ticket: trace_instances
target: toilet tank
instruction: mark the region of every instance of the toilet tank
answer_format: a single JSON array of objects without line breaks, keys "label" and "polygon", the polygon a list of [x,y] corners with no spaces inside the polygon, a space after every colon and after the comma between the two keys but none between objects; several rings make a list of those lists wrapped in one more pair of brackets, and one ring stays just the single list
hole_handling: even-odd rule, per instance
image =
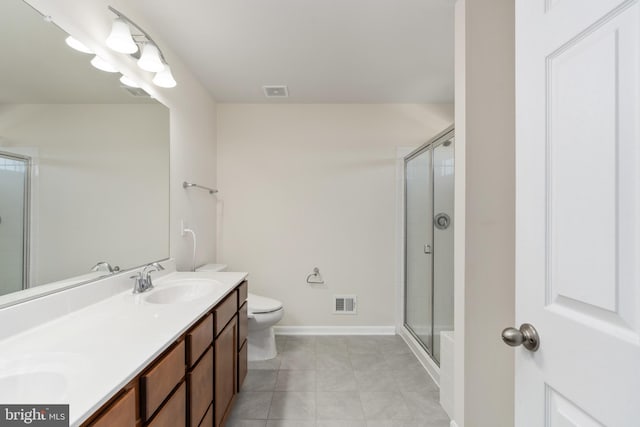
[{"label": "toilet tank", "polygon": [[209,264],[205,264],[200,267],[197,268],[196,271],[201,272],[217,272],[226,271],[228,265],[224,264],[219,264],[211,263]]}]

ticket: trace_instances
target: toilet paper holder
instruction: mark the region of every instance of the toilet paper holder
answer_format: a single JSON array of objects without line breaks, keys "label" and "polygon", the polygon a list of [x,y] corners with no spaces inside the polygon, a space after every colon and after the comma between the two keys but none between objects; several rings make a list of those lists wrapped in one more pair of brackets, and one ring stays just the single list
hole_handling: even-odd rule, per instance
[{"label": "toilet paper holder", "polygon": [[313,272],[306,277],[306,282],[309,284],[323,284],[325,283],[321,275],[318,267],[314,267]]}]

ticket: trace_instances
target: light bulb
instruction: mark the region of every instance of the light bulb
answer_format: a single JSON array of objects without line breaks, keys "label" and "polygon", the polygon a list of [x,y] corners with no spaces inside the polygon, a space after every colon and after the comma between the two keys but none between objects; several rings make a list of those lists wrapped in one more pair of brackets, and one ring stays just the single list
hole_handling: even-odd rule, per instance
[{"label": "light bulb", "polygon": [[158,72],[163,70],[165,66],[160,56],[159,50],[155,44],[151,42],[147,42],[143,47],[141,56],[137,63],[140,68],[146,71],[154,72]]},{"label": "light bulb", "polygon": [[96,68],[103,71],[113,73],[118,72],[118,70],[111,64],[102,58],[96,55],[90,62]]},{"label": "light bulb", "polygon": [[135,88],[139,88],[140,86],[137,82],[130,78],[124,75],[122,75],[120,79],[119,79],[121,83],[127,86]]},{"label": "light bulb", "polygon": [[166,64],[164,69],[156,74],[152,80],[153,83],[160,87],[167,88],[174,88],[177,84],[172,74],[169,66]]},{"label": "light bulb", "polygon": [[66,44],[70,47],[80,52],[89,54],[93,54],[94,52],[92,51],[85,45],[81,42],[71,36],[68,36],[65,40]]},{"label": "light bulb", "polygon": [[129,24],[123,18],[116,18],[113,23],[111,32],[106,41],[106,45],[113,50],[121,53],[130,54],[137,52],[138,47],[131,35]]}]

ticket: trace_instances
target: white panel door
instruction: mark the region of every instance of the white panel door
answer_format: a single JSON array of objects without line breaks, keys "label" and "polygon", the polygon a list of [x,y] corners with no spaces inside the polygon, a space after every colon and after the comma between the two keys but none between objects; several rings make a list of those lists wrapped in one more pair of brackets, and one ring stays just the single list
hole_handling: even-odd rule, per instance
[{"label": "white panel door", "polygon": [[516,252],[516,322],[533,324],[541,338],[538,352],[531,352],[522,347],[516,348],[516,426],[640,426],[640,5],[639,1],[603,0],[517,0],[516,7]]}]

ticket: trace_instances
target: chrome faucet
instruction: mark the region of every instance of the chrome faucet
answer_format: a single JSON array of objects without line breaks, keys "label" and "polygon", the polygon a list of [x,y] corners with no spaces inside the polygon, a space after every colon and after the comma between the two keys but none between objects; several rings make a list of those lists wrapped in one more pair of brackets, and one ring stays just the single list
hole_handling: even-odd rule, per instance
[{"label": "chrome faucet", "polygon": [[104,261],[100,261],[91,268],[92,273],[93,272],[104,271],[111,273],[119,272],[120,271],[120,267],[118,266],[112,267],[109,263]]},{"label": "chrome faucet", "polygon": [[153,289],[152,279],[150,273],[154,271],[161,271],[165,268],[157,262],[146,265],[143,270],[132,276],[130,278],[134,280],[134,285],[133,294],[140,293]]}]

